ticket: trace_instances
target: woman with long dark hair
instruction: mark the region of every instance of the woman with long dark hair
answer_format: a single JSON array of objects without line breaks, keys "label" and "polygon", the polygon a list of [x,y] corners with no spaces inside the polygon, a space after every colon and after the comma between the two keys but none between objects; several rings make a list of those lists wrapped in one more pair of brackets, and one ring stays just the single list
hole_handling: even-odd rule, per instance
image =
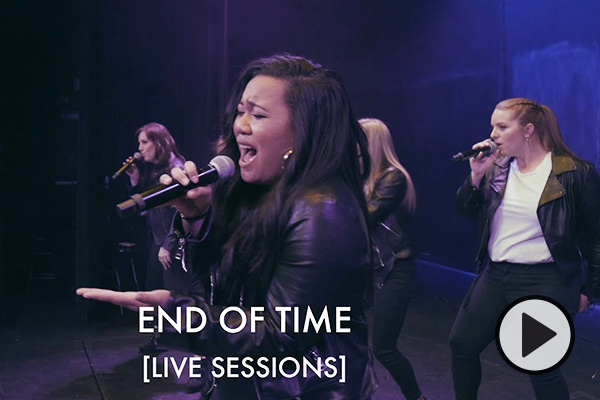
[{"label": "woman with long dark hair", "polygon": [[[286,377],[279,373],[261,377],[219,379],[211,399],[368,399],[375,388],[371,379],[371,363],[367,343],[367,329],[362,302],[369,273],[369,244],[366,222],[366,207],[358,155],[360,151],[366,164],[365,177],[369,171],[369,160],[365,135],[354,116],[345,90],[337,74],[301,57],[284,54],[257,60],[249,64],[236,82],[223,119],[222,153],[236,160],[238,167],[233,177],[216,185],[211,204],[202,197],[203,189],[193,189],[175,203],[181,228],[187,237],[185,256],[198,272],[210,274],[210,284],[203,296],[181,296],[164,291],[141,293],[120,293],[96,289],[78,289],[79,295],[136,308],[141,305],[158,304],[171,311],[176,307],[196,306],[205,311],[208,319],[202,332],[191,334],[186,341],[195,352],[209,356],[268,357],[280,361],[286,357],[320,364],[328,357],[338,360],[345,359],[345,377],[317,376],[312,370]],[[249,324],[237,334],[226,333],[218,324],[218,316],[228,306],[238,306],[249,316],[251,306],[264,306],[264,320],[257,322],[253,333]],[[331,325],[331,331],[309,328],[305,333],[295,321],[305,321],[309,314],[321,316]],[[184,185],[196,180],[196,165],[187,161],[183,170],[173,169],[172,177]],[[334,315],[339,306],[347,310],[346,333],[337,332]],[[287,307],[295,311],[283,314],[275,311],[275,307]],[[162,183],[171,183],[171,178],[163,177]],[[240,321],[234,318],[225,322],[235,324]],[[206,233],[206,223],[211,223],[212,229]]]}]

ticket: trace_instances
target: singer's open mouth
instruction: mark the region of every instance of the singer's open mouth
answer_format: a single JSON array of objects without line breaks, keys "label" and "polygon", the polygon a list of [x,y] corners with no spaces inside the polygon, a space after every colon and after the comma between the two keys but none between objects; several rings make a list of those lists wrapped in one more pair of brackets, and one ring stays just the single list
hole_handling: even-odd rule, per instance
[{"label": "singer's open mouth", "polygon": [[239,145],[241,155],[240,158],[240,164],[246,165],[252,162],[256,156],[257,151],[256,150],[256,149],[250,146],[243,145]]}]

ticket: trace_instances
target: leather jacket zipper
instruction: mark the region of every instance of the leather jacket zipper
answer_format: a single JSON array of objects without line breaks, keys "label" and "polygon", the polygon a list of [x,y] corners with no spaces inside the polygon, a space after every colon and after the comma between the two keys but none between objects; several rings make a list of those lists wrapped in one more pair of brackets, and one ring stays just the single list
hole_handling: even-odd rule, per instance
[{"label": "leather jacket zipper", "polygon": [[188,272],[185,262],[185,248],[186,240],[185,236],[179,238],[177,250],[174,256],[175,260],[180,260],[181,262],[182,269],[186,272]]},{"label": "leather jacket zipper", "polygon": [[482,262],[482,253],[486,236],[487,236],[488,227],[490,222],[490,218],[488,217],[485,224],[482,234],[481,240],[475,261],[477,262],[478,266],[478,271],[480,267]]},{"label": "leather jacket zipper", "polygon": [[379,249],[375,244],[374,247],[373,245],[375,252],[376,250],[378,261],[379,259],[379,265],[382,267],[384,267],[384,263],[382,259],[380,250]]},{"label": "leather jacket zipper", "polygon": [[211,287],[209,302],[210,305],[214,305],[214,299],[215,285],[215,281],[216,279],[214,274],[214,270],[212,267],[209,275],[210,279],[210,289]]},{"label": "leather jacket zipper", "polygon": [[393,230],[385,224],[382,222],[379,223],[379,224],[391,233],[397,237],[400,237],[400,234],[399,234]]}]

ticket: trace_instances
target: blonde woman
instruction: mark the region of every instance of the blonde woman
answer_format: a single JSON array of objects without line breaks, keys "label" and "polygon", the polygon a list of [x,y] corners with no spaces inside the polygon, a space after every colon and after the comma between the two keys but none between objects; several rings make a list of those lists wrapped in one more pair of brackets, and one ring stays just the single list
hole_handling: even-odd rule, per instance
[{"label": "blonde woman", "polygon": [[367,202],[369,222],[373,244],[374,269],[373,273],[374,289],[374,320],[372,344],[375,356],[387,369],[408,400],[424,400],[410,362],[397,348],[397,341],[403,325],[416,277],[416,265],[413,258],[412,239],[412,219],[416,204],[415,190],[410,175],[398,160],[389,130],[383,122],[377,119],[370,118],[358,120],[367,136],[369,154],[371,158],[371,170],[364,187]]}]

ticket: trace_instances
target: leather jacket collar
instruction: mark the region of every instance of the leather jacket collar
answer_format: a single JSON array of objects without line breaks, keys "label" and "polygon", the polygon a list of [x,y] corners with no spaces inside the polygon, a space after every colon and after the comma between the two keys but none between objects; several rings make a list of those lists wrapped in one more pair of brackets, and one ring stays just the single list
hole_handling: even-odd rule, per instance
[{"label": "leather jacket collar", "polygon": [[[565,195],[565,189],[557,178],[557,176],[563,173],[576,170],[576,165],[572,158],[566,155],[558,155],[552,152],[552,171],[545,186],[540,199],[538,207],[557,199]],[[490,188],[502,198],[505,190],[508,177],[508,173],[511,162],[514,160],[514,157],[507,157],[496,163],[497,168],[493,169],[490,179]]]}]

